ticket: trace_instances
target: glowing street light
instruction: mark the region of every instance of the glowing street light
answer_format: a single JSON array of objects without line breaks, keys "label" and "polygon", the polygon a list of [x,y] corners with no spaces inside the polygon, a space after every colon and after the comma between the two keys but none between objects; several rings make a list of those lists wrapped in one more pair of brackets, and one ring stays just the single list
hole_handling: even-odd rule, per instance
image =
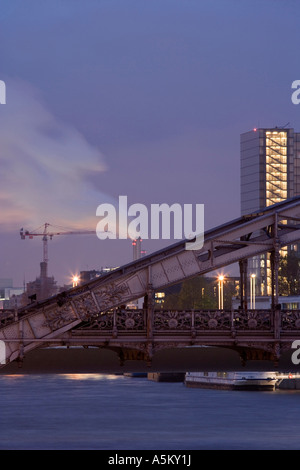
[{"label": "glowing street light", "polygon": [[76,274],[75,277],[74,275],[72,279],[73,285],[73,287],[77,287],[79,282],[79,278]]},{"label": "glowing street light", "polygon": [[224,281],[224,276],[222,275],[218,277],[219,283],[218,282],[219,299],[219,310],[223,310],[224,308],[224,293],[223,289]]},{"label": "glowing street light", "polygon": [[255,286],[256,276],[255,274],[251,274],[250,281],[250,307],[251,311],[253,308],[255,311]]}]

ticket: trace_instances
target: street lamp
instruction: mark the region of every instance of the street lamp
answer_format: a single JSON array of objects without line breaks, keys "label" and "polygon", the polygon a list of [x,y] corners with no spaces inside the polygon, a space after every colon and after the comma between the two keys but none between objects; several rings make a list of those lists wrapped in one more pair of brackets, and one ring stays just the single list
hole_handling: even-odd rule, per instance
[{"label": "street lamp", "polygon": [[218,282],[219,299],[219,310],[223,310],[224,308],[224,291],[223,293],[224,276],[222,275],[218,277],[219,283]]},{"label": "street lamp", "polygon": [[73,282],[73,287],[77,287],[78,286],[79,278],[79,277],[75,275],[75,277],[74,275],[72,280]]},{"label": "street lamp", "polygon": [[255,274],[251,274],[250,281],[250,307],[251,311],[253,308],[255,311],[255,284],[256,276]]}]

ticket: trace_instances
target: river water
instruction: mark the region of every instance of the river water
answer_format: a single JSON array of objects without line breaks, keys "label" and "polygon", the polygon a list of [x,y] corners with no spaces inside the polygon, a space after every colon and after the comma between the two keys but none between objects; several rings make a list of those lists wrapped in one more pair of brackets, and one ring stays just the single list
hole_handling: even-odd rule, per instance
[{"label": "river water", "polygon": [[85,449],[106,450],[190,450],[213,449],[300,449],[300,391],[255,392],[191,389],[180,383],[159,383],[150,381],[145,378],[134,378],[117,375],[45,375],[0,376],[1,397],[0,404],[0,449],[66,450]]}]

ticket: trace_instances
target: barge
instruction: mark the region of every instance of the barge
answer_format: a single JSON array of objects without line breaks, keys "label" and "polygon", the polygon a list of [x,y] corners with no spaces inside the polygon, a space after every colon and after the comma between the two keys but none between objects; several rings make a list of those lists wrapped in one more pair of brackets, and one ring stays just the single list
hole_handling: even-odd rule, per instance
[{"label": "barge", "polygon": [[237,372],[186,372],[184,384],[188,387],[193,388],[205,388],[227,390],[243,390],[266,391],[271,391],[275,390],[278,381],[280,380],[274,372],[255,372],[251,373]]}]

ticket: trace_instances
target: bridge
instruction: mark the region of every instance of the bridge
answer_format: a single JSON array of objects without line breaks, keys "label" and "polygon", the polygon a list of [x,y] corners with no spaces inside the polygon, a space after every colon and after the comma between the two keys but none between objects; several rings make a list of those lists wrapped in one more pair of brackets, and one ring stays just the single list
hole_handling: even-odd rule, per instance
[{"label": "bridge", "polygon": [[[197,251],[185,250],[185,240],[115,270],[99,278],[38,303],[34,303],[18,310],[3,312],[0,323],[0,340],[5,343],[5,363],[2,368],[15,361],[21,364],[27,354],[36,349],[61,346],[65,347],[102,348],[117,353],[122,363],[132,360],[144,361],[150,366],[157,353],[163,350],[201,346],[217,347],[237,352],[243,365],[251,361],[271,361],[276,366],[285,352],[290,350],[293,342],[300,339],[300,311],[280,311],[278,304],[278,268],[281,248],[300,241],[300,196],[269,207],[258,213],[247,215],[205,232],[203,249]],[[241,283],[241,307],[236,311],[154,311],[154,293],[188,279],[214,271],[239,262]],[[272,308],[268,310],[249,310],[247,303],[247,259],[270,251],[272,275]],[[144,297],[144,308],[140,310],[129,310],[124,307],[127,303]]]}]

